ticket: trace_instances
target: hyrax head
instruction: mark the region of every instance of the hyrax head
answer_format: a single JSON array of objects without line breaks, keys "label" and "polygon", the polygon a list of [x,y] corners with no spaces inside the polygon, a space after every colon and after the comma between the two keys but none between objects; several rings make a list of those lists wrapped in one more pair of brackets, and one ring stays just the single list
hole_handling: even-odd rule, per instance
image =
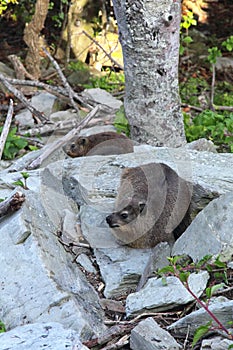
[{"label": "hyrax head", "polygon": [[140,202],[132,202],[125,207],[121,210],[116,212],[114,212],[106,217],[106,221],[108,224],[110,228],[120,228],[120,227],[128,224],[131,223],[138,218],[139,215],[143,215],[145,212],[146,203]]},{"label": "hyrax head", "polygon": [[67,146],[64,147],[64,151],[71,157],[81,157],[85,155],[86,154],[89,147],[89,139],[90,138],[82,136],[84,137],[74,137]]}]

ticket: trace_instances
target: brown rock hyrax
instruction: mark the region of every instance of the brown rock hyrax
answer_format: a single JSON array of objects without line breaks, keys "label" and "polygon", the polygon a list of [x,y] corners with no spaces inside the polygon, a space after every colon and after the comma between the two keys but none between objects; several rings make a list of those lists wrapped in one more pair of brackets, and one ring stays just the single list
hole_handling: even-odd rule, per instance
[{"label": "brown rock hyrax", "polygon": [[96,155],[107,155],[116,154],[133,153],[133,142],[123,134],[119,134],[115,132],[101,132],[103,133],[93,134],[89,136],[77,136],[71,139],[69,143],[64,147],[64,151],[71,157],[78,157]]},{"label": "brown rock hyrax", "polygon": [[171,245],[174,241],[174,233],[179,234],[178,226],[181,226],[183,231],[186,227],[182,222],[186,216],[189,218],[188,211],[192,193],[192,185],[177,175],[169,166],[159,163],[151,163],[133,168],[125,168],[122,173],[120,185],[115,205],[115,211],[105,218],[113,233],[121,243],[136,248],[148,248],[156,246],[159,242],[168,241]]}]

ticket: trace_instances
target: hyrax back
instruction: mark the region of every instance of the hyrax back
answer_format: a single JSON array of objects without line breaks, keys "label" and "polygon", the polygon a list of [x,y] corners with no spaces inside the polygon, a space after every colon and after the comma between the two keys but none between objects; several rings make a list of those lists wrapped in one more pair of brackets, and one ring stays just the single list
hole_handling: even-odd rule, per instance
[{"label": "hyrax back", "polygon": [[116,154],[133,153],[133,144],[132,140],[128,139],[125,135],[114,132],[101,132],[103,133],[94,134],[87,136],[77,136],[71,139],[71,141],[64,147],[64,151],[71,157],[78,157],[96,155],[107,155]]},{"label": "hyrax back", "polygon": [[122,173],[120,185],[115,205],[115,211],[106,218],[106,220],[113,232],[120,242],[135,248],[148,248],[156,246],[160,242],[166,241],[170,243],[174,243],[174,237],[173,232],[179,225],[185,217],[189,208],[191,197],[191,184],[178,176],[176,172],[166,165],[159,163],[151,163],[137,167],[124,169]]}]

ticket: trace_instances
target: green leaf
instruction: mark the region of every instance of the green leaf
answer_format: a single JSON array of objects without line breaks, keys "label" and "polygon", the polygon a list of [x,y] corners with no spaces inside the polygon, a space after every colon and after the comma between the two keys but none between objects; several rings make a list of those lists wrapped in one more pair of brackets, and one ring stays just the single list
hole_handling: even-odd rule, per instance
[{"label": "green leaf", "polygon": [[6,332],[6,329],[4,324],[1,320],[0,322],[0,333]]},{"label": "green leaf", "polygon": [[175,272],[174,267],[172,266],[167,266],[158,270],[158,274],[161,275],[165,274],[170,273],[174,274]]},{"label": "green leaf", "polygon": [[20,180],[16,180],[18,181],[13,182],[13,185],[24,187],[24,183]]},{"label": "green leaf", "polygon": [[26,172],[21,172],[21,176],[22,175],[24,179],[26,179],[30,177],[30,174]]},{"label": "green leaf", "polygon": [[161,279],[162,283],[163,286],[167,286],[167,280],[165,276],[164,275]]},{"label": "green leaf", "polygon": [[190,272],[180,272],[179,277],[180,280],[183,284],[183,282],[187,282],[188,278],[190,274]]},{"label": "green leaf", "polygon": [[226,263],[219,260],[219,257],[216,257],[218,258],[214,261],[214,265],[219,268],[227,268]]},{"label": "green leaf", "polygon": [[190,36],[185,36],[187,37],[184,37],[182,41],[184,42],[182,43],[189,44],[194,41],[193,40]]},{"label": "green leaf", "polygon": [[206,334],[207,334],[211,327],[212,323],[212,321],[209,321],[207,324],[202,326],[198,327],[194,334],[193,340],[192,343],[192,349],[200,339]]},{"label": "green leaf", "polygon": [[114,120],[114,125],[116,128],[118,132],[124,132],[128,137],[130,132],[129,129],[129,124],[127,118],[125,116],[124,109],[122,106],[116,114],[116,118]]}]

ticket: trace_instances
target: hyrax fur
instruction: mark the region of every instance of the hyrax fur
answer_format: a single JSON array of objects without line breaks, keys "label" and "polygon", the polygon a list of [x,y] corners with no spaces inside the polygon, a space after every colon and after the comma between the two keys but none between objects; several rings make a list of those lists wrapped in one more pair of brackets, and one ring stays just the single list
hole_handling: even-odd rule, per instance
[{"label": "hyrax fur", "polygon": [[159,242],[168,241],[171,245],[174,241],[174,231],[179,234],[178,226],[182,226],[182,221],[185,217],[189,218],[188,211],[192,194],[192,185],[183,179],[173,170],[169,166],[159,163],[150,163],[148,164],[132,168],[125,168],[122,173],[120,185],[115,205],[115,211],[106,218],[106,220],[112,230],[113,233],[121,243],[136,248],[150,248],[156,246]]},{"label": "hyrax fur", "polygon": [[64,147],[64,151],[71,157],[78,157],[96,155],[107,155],[116,154],[133,153],[133,142],[123,134],[119,134],[115,132],[101,132],[103,133],[93,134],[89,136],[77,136],[71,139],[69,143]]}]

